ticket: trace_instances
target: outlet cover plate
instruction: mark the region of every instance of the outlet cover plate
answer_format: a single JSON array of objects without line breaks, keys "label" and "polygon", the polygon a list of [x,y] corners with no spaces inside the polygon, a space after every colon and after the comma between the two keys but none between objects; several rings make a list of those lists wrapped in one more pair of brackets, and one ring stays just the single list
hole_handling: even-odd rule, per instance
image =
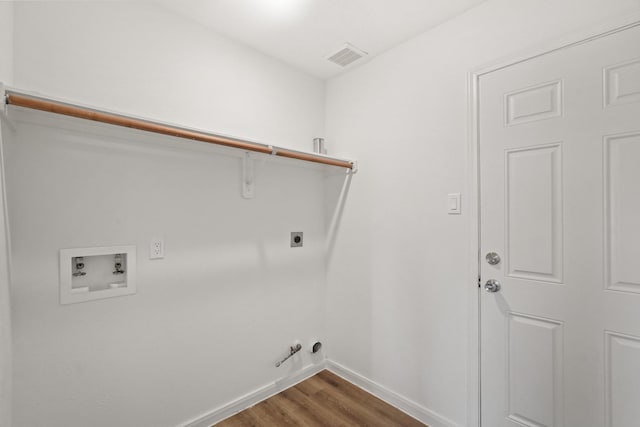
[{"label": "outlet cover plate", "polygon": [[162,238],[155,238],[150,241],[149,254],[149,259],[160,259],[164,258],[164,242]]}]

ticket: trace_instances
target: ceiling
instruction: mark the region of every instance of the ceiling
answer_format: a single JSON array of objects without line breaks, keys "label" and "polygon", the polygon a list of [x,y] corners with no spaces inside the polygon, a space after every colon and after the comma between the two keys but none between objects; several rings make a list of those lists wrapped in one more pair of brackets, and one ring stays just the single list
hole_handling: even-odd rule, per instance
[{"label": "ceiling", "polygon": [[[330,78],[362,62],[471,8],[485,0],[180,0],[154,0],[159,4],[187,18],[202,24],[216,32],[251,47],[322,79]],[[340,49],[346,42],[368,53],[366,57],[344,68],[330,62],[325,58]]]}]

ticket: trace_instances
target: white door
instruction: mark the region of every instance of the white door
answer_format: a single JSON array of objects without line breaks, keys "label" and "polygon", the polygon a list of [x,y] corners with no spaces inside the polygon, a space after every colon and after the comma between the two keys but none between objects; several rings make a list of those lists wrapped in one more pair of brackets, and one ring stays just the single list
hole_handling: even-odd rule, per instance
[{"label": "white door", "polygon": [[[481,256],[481,285],[494,278],[502,287],[496,292],[481,291],[481,418],[483,427],[541,426],[568,427],[640,427],[640,27],[636,27],[532,59],[482,76],[479,83]],[[499,254],[500,262],[491,266],[484,258],[490,251]]]}]

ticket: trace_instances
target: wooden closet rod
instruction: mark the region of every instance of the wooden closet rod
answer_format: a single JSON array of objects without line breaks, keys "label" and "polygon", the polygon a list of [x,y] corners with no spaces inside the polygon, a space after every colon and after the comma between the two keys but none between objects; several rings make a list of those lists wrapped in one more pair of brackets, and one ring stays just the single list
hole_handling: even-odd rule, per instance
[{"label": "wooden closet rod", "polygon": [[341,167],[354,170],[354,162],[311,153],[300,152],[295,150],[220,136],[203,132],[136,118],[84,107],[31,95],[20,93],[10,90],[6,90],[6,104],[22,107],[114,125],[182,138],[244,150],[333,166]]}]

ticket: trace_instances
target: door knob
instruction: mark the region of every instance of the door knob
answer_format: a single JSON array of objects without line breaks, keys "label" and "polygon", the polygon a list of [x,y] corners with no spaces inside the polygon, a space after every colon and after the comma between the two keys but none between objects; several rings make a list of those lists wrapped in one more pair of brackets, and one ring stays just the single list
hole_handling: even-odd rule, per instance
[{"label": "door knob", "polygon": [[491,279],[485,283],[484,288],[487,292],[493,293],[497,292],[501,289],[501,285],[500,284],[497,280]]}]

